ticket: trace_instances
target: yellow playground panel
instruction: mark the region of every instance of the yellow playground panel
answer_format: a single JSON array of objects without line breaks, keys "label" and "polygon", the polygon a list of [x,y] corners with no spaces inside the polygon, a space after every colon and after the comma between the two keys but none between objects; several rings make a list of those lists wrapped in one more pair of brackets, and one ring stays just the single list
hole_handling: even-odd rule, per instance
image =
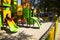
[{"label": "yellow playground panel", "polygon": [[2,7],[0,7],[0,12],[2,9]]},{"label": "yellow playground panel", "polygon": [[44,17],[42,18],[46,21],[48,21],[48,17]]},{"label": "yellow playground panel", "polygon": [[[58,27],[58,18],[57,18],[55,27],[52,25],[52,27],[49,33],[50,37],[49,36],[49,40],[54,40],[54,33],[57,33]],[[54,31],[55,29],[56,31],[57,32]],[[56,29],[54,28],[56,27]]]},{"label": "yellow playground panel", "polygon": [[22,3],[26,3],[26,0],[22,0]]},{"label": "yellow playground panel", "polygon": [[30,3],[26,3],[26,7],[30,8]]},{"label": "yellow playground panel", "polygon": [[8,15],[11,19],[11,11],[9,10],[3,10],[3,20],[5,20],[7,13]]},{"label": "yellow playground panel", "polygon": [[1,0],[0,1],[0,7],[1,5]]},{"label": "yellow playground panel", "polygon": [[33,12],[34,12],[35,15],[37,11],[36,9],[36,7]]},{"label": "yellow playground panel", "polygon": [[[57,29],[58,31],[58,17],[56,21],[55,24],[56,25],[52,25],[50,30],[48,34],[47,40],[55,40],[55,36],[57,32],[58,33]],[[55,27],[56,27],[56,28],[55,29]]]},{"label": "yellow playground panel", "polygon": [[4,0],[5,3],[10,4],[11,4],[11,0]]},{"label": "yellow playground panel", "polygon": [[54,31],[55,29],[53,25],[52,26],[52,27],[49,33],[49,40],[54,40],[54,34],[55,32]]},{"label": "yellow playground panel", "polygon": [[22,15],[22,13],[23,9],[21,5],[20,4],[17,8],[17,15]]},{"label": "yellow playground panel", "polygon": [[17,2],[14,2],[15,5],[17,5]]}]

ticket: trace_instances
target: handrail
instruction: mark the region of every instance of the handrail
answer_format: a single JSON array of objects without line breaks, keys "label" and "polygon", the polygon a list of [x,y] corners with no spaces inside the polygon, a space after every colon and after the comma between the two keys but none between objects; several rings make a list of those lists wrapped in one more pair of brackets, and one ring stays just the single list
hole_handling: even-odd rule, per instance
[{"label": "handrail", "polygon": [[[46,40],[55,40],[55,36],[58,28],[58,18],[55,23],[54,21],[49,28],[42,36],[39,40],[44,40],[42,39]],[[53,35],[53,37],[50,36]],[[47,38],[48,39],[46,39],[46,38]]]},{"label": "handrail", "polygon": [[53,24],[54,24],[56,23],[52,23],[48,30],[45,32],[39,40],[42,40],[44,36],[48,33],[51,28]]}]

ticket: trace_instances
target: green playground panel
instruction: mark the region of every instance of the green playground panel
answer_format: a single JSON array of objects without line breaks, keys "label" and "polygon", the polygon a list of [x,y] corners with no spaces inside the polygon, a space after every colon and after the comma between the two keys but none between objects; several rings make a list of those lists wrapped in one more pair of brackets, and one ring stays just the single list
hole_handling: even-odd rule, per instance
[{"label": "green playground panel", "polygon": [[28,18],[27,23],[30,24],[34,24],[35,23],[34,19]]},{"label": "green playground panel", "polygon": [[3,6],[12,6],[9,4],[3,3]]},{"label": "green playground panel", "polygon": [[31,18],[32,16],[32,12],[29,8],[25,7],[27,8],[23,8],[23,17],[26,18]]},{"label": "green playground panel", "polygon": [[33,11],[29,9],[29,17],[31,18],[33,16],[32,12]]},{"label": "green playground panel", "polygon": [[10,7],[6,7],[6,10],[10,10]]},{"label": "green playground panel", "polygon": [[11,0],[14,1],[19,1],[17,0]]},{"label": "green playground panel", "polygon": [[26,7],[27,8],[23,8],[23,16],[27,21],[28,24],[32,24],[37,23],[37,24],[40,29],[41,23],[38,19],[39,18],[33,17],[35,15],[33,15],[31,10],[30,9]]},{"label": "green playground panel", "polygon": [[28,24],[32,24],[37,23],[37,24],[40,29],[41,26],[41,22],[37,19],[39,18],[33,17],[29,18],[28,18],[27,22]]},{"label": "green playground panel", "polygon": [[17,11],[17,7],[16,6],[12,6],[12,13],[16,13]]},{"label": "green playground panel", "polygon": [[25,18],[29,18],[29,9],[27,8],[23,8],[23,17]]},{"label": "green playground panel", "polygon": [[41,22],[37,19],[39,18],[33,17],[30,18],[33,19],[35,22],[35,24],[36,22],[39,28],[41,27]]},{"label": "green playground panel", "polygon": [[6,4],[3,0],[2,5],[5,6],[11,6],[11,4]]},{"label": "green playground panel", "polygon": [[2,23],[2,15],[0,11],[0,29],[1,31]]}]

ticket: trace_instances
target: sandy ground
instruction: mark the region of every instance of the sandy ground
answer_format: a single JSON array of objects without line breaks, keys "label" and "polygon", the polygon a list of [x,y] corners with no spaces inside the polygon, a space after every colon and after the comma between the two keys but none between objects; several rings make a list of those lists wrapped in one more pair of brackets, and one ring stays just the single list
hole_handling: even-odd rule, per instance
[{"label": "sandy ground", "polygon": [[[50,22],[45,22],[47,23],[42,23],[42,25],[40,29],[33,27],[34,28],[29,27],[29,28],[24,27],[20,27],[17,33],[12,33],[0,30],[0,39],[3,40],[39,40],[44,33],[48,30],[52,23]],[[37,24],[34,25],[37,26]]]}]

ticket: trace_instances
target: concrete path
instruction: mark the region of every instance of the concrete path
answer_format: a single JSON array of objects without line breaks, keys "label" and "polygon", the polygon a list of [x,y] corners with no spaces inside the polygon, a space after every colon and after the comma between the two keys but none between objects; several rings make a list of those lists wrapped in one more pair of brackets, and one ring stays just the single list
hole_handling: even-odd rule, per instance
[{"label": "concrete path", "polygon": [[[39,40],[44,33],[48,30],[52,23],[50,22],[45,22],[47,23],[42,23],[42,25],[40,29],[30,28],[28,28],[20,27],[18,32],[16,33],[5,33],[5,35],[4,36],[0,36],[1,38],[0,39],[3,37],[5,37],[1,40]],[[37,26],[36,23],[35,26]]]}]

